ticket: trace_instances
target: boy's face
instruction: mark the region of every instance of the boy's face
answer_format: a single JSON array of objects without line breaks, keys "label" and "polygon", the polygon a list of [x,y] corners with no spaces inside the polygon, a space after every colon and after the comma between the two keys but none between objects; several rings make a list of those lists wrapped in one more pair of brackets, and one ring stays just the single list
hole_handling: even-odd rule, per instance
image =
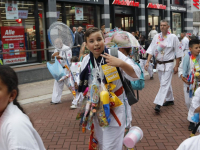
[{"label": "boy's face", "polygon": [[86,47],[92,52],[95,58],[98,58],[103,51],[104,51],[104,46],[105,48],[104,43],[104,39],[101,32],[99,31],[100,32],[95,32],[89,35],[89,37],[87,37]]},{"label": "boy's face", "polygon": [[193,47],[189,47],[190,51],[191,51],[192,55],[196,56],[199,55],[200,51],[200,44],[195,44],[193,45],[191,46]]}]

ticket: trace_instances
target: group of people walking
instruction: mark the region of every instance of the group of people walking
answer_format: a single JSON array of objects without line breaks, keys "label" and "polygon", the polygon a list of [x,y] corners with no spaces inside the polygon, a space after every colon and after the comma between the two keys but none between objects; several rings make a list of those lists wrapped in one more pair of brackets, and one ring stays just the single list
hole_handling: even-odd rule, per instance
[{"label": "group of people walking", "polygon": [[[193,129],[195,124],[191,118],[196,113],[200,112],[200,89],[198,88],[199,82],[200,66],[200,61],[199,57],[200,47],[199,40],[193,40],[189,41],[183,34],[183,39],[181,43],[176,35],[169,32],[169,26],[168,21],[162,20],[160,23],[160,33],[154,35],[151,43],[146,43],[141,40],[140,43],[145,52],[140,55],[140,61],[141,69],[129,56],[132,50],[132,48],[127,41],[126,36],[122,33],[113,34],[113,39],[115,39],[115,45],[118,45],[117,57],[112,56],[111,49],[106,46],[104,42],[104,34],[100,29],[93,27],[86,30],[83,41],[82,27],[79,27],[77,32],[73,27],[74,38],[75,37],[76,44],[80,49],[71,49],[60,41],[55,41],[60,44],[60,49],[67,49],[67,51],[59,51],[56,48],[51,58],[58,58],[63,68],[68,60],[69,64],[82,60],[79,74],[76,78],[76,82],[74,86],[78,97],[74,97],[73,105],[77,105],[77,101],[82,101],[84,97],[83,94],[91,84],[90,79],[95,77],[92,70],[97,70],[97,84],[108,84],[108,82],[105,75],[102,76],[101,66],[105,65],[119,68],[123,79],[125,78],[130,81],[135,81],[140,79],[140,76],[144,69],[148,71],[152,81],[153,77],[153,66],[150,64],[153,56],[156,58],[158,76],[160,83],[160,87],[154,101],[156,113],[160,113],[161,106],[175,105],[171,83],[173,74],[179,73],[180,78],[184,81],[184,90],[186,106],[189,109],[188,114],[188,119],[190,122],[189,130]],[[0,149],[4,150],[11,149],[27,149],[41,150],[45,149],[42,141],[36,130],[34,128],[31,121],[17,101],[18,92],[18,80],[15,72],[9,66],[0,66],[0,137],[6,137],[4,138],[0,138]],[[117,116],[110,115],[110,120],[109,125],[104,128],[100,126],[98,115],[94,115],[92,122],[96,140],[98,141],[98,148],[101,150],[122,150],[123,144],[124,131],[132,126],[131,123],[132,118],[131,113],[131,108],[128,103],[126,95],[123,89],[123,81],[117,79],[112,82],[116,86],[111,92],[120,100],[121,105],[112,109]],[[65,70],[68,78],[63,81],[56,81],[55,79],[51,103],[56,104],[61,103],[61,97],[64,84],[68,85],[70,77],[70,73],[66,68]],[[195,148],[192,144],[192,140],[183,142],[178,149],[181,150]],[[116,117],[119,119],[116,122]],[[199,144],[197,142],[193,144]],[[85,53],[88,49],[89,51]]]}]

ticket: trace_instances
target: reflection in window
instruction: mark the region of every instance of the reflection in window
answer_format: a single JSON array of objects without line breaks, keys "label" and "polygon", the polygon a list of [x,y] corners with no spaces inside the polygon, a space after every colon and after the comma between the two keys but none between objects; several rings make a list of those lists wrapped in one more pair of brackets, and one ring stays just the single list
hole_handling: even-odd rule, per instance
[{"label": "reflection in window", "polygon": [[173,19],[172,24],[172,28],[174,29],[172,29],[174,34],[177,34],[175,35],[180,36],[182,30],[181,27],[181,13],[172,13],[172,21]]}]

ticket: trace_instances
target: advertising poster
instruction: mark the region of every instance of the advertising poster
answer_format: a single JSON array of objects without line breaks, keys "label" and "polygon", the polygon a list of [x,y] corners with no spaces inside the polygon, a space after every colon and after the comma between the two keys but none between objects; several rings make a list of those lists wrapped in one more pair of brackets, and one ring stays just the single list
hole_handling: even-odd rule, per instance
[{"label": "advertising poster", "polygon": [[6,18],[7,19],[18,19],[19,18],[18,13],[18,5],[15,3],[5,3]]},{"label": "advertising poster", "polygon": [[28,10],[18,10],[18,18],[23,19],[27,19],[28,17]]},{"label": "advertising poster", "polygon": [[10,26],[8,27],[4,26],[6,27],[1,27],[1,31],[2,45],[3,52],[18,52],[16,53],[3,54],[3,63],[6,64],[10,64],[17,63],[26,62],[26,53],[24,52],[19,52],[25,50],[25,44],[24,31],[24,27],[22,26]]},{"label": "advertising poster", "polygon": [[83,6],[76,6],[75,9],[75,20],[83,20],[84,19],[83,16]]}]

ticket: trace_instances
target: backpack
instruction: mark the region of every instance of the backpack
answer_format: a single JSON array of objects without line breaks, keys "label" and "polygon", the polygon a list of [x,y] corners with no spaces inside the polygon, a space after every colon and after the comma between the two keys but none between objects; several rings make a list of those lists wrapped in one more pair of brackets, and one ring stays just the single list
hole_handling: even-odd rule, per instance
[{"label": "backpack", "polygon": [[144,74],[139,64],[140,63],[135,62],[135,64],[137,64],[141,71],[141,75],[139,80],[133,81],[131,81],[131,85],[134,90],[142,90],[144,88],[145,84]]},{"label": "backpack", "polygon": [[[129,104],[130,105],[131,105],[138,102],[139,98],[139,93],[137,89],[137,98],[136,98],[133,90],[134,90],[132,86],[132,83],[130,83],[134,81],[130,81],[126,79],[126,80],[127,81],[123,83],[120,71],[119,72],[119,68],[117,68],[118,72],[120,76],[121,82],[122,80],[122,85],[125,86],[124,89],[127,96],[127,97]],[[110,48],[110,55],[111,55],[118,58],[118,49],[116,48]],[[126,83],[126,86],[125,84]]]}]

